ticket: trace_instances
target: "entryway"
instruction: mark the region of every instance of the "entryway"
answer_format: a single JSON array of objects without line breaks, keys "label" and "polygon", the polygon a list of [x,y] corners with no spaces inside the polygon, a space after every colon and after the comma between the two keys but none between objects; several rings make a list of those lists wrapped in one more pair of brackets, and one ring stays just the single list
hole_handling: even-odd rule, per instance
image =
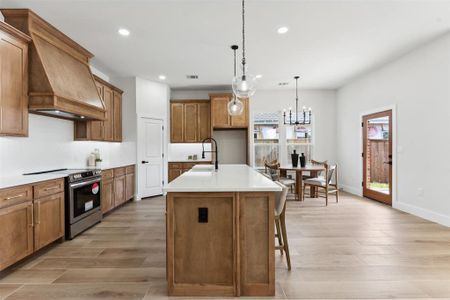
[{"label": "entryway", "polygon": [[382,202],[392,206],[392,110],[388,110],[363,116],[362,120],[363,140],[363,151],[362,155],[363,159],[363,196],[369,198]]},{"label": "entryway", "polygon": [[162,190],[164,177],[164,133],[163,120],[141,117],[139,120],[137,150],[138,164],[138,194],[140,198],[150,197],[162,194]]}]

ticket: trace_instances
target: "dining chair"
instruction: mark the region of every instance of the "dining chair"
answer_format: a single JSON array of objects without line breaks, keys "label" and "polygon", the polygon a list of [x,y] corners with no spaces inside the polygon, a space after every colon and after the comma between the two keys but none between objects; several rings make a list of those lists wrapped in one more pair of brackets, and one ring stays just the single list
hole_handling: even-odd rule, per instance
[{"label": "dining chair", "polygon": [[[304,198],[306,187],[312,187],[316,188],[316,197],[321,196],[325,198],[327,207],[328,203],[328,195],[334,193],[336,198],[336,203],[338,203],[339,199],[338,174],[337,165],[332,165],[324,164],[325,168],[325,177],[321,176],[304,180],[303,189],[303,201]],[[334,178],[334,184],[333,181],[333,176]]]},{"label": "dining chair", "polygon": [[280,176],[280,169],[279,171],[280,164],[275,160],[270,162],[270,163],[266,161],[264,162],[266,173],[269,174],[274,181],[279,181],[283,184],[290,188],[292,194],[295,190],[295,185],[296,181],[294,179]]},{"label": "dining chair", "polygon": [[274,221],[275,219],[276,232],[275,236],[278,241],[278,246],[275,246],[275,250],[280,250],[281,255],[286,254],[286,258],[288,270],[291,270],[291,265],[287,234],[286,225],[286,218],[285,218],[288,187],[280,182],[276,181],[274,182],[279,185],[283,190],[279,192],[276,192],[275,197],[275,216]]}]

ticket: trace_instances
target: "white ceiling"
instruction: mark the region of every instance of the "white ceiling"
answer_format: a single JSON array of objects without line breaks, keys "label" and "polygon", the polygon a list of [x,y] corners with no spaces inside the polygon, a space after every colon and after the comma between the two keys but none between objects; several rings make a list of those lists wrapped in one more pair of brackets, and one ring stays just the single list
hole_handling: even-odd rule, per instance
[{"label": "white ceiling", "polygon": [[[247,0],[247,52],[249,73],[263,75],[258,88],[278,88],[278,82],[287,81],[291,84],[286,88],[292,88],[294,84],[292,77],[297,74],[301,75],[300,87],[314,89],[333,89],[341,86],[356,76],[383,64],[448,31],[450,27],[450,1],[437,1],[427,0],[417,1],[395,0],[387,1],[365,0],[341,1]],[[228,47],[235,43],[241,44],[240,0],[77,0],[0,0],[1,7],[23,7],[30,8],[96,55],[92,64],[113,76],[137,76],[157,81],[160,74],[166,75],[168,84],[173,88],[191,87],[222,87],[230,84],[232,75],[232,50]],[[131,31],[130,37],[118,36],[117,29],[123,26]],[[278,35],[275,29],[284,24],[291,30],[285,35]],[[199,80],[186,80],[186,74],[199,74]]]}]

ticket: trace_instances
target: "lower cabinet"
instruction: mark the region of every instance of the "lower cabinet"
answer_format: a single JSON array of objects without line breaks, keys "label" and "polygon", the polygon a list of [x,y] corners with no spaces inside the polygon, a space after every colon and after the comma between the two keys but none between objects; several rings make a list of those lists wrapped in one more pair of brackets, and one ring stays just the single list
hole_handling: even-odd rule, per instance
[{"label": "lower cabinet", "polygon": [[203,161],[201,162],[169,162],[168,165],[168,182],[170,182],[178,177],[185,172],[189,171],[194,166],[197,164],[211,164],[211,162],[207,162]]},{"label": "lower cabinet", "polygon": [[1,230],[0,235],[0,271],[27,256],[33,253],[33,205],[31,200],[27,202],[0,209],[0,226]]},{"label": "lower cabinet", "polygon": [[102,181],[101,200],[101,209],[102,213],[105,213],[109,211],[114,208],[115,204],[114,203],[114,180],[112,179],[106,179]]},{"label": "lower cabinet", "polygon": [[64,192],[45,197],[34,201],[34,220],[35,224],[34,229],[35,251],[64,236]]},{"label": "lower cabinet", "polygon": [[111,210],[120,205],[134,198],[135,190],[135,165],[128,165],[130,166],[116,168],[112,169],[102,170],[102,182],[101,207],[102,213],[106,213]]},{"label": "lower cabinet", "polygon": [[64,179],[56,179],[42,182],[31,185],[24,185],[0,190],[0,270],[2,270],[34,252],[64,236]]}]

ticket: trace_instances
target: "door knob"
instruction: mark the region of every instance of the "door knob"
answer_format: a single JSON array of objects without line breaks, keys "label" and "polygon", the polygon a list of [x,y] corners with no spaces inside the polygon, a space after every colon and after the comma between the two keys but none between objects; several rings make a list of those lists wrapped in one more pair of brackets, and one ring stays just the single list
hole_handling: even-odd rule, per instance
[{"label": "door knob", "polygon": [[144,160],[140,163],[145,164],[150,163],[148,161],[144,161]]}]

